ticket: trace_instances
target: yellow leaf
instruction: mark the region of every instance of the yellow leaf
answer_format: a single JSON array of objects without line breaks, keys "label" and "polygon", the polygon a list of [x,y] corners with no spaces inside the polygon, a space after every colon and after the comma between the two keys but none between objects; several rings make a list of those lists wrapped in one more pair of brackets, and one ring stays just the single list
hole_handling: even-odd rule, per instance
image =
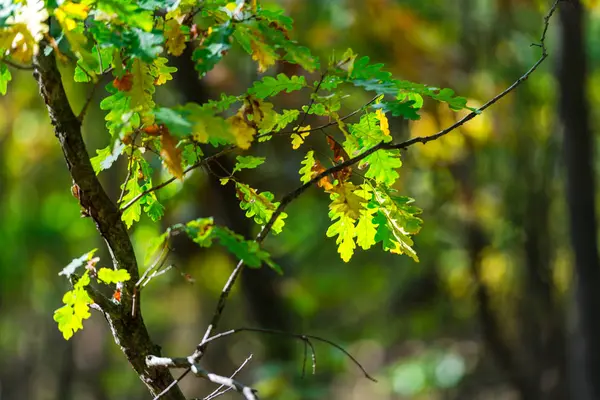
[{"label": "yellow leaf", "polygon": [[127,92],[131,99],[130,106],[133,111],[139,112],[142,122],[146,125],[150,125],[154,123],[154,113],[151,112],[155,105],[152,96],[155,90],[154,83],[154,78],[151,73],[149,65],[137,58],[133,62],[131,70],[132,78],[132,84],[131,89]]},{"label": "yellow leaf", "polygon": [[274,65],[276,60],[277,60],[277,56],[273,49],[270,46],[263,42],[258,40],[252,40],[251,44],[252,54],[252,59],[258,62],[258,72],[265,72],[270,66]]},{"label": "yellow leaf", "polygon": [[[54,16],[61,26],[73,52],[84,58],[86,57],[92,57],[86,49],[87,39],[83,33],[83,21],[87,16],[87,6],[70,2],[65,2],[58,8],[54,10]],[[78,22],[76,19],[80,20],[78,30]]]},{"label": "yellow leaf", "polygon": [[291,135],[292,139],[292,145],[293,149],[297,149],[304,143],[304,139],[309,136],[311,128],[311,127],[312,126],[308,125],[304,127],[303,127],[298,130],[298,133],[294,133]]},{"label": "yellow leaf", "polygon": [[9,55],[17,61],[25,63],[29,63],[34,55],[39,51],[39,41],[41,41],[49,29],[46,21],[49,15],[43,0],[29,0],[27,1],[21,1],[22,5],[10,16],[6,19],[5,23],[6,27],[0,30],[0,47],[6,51],[5,55]]},{"label": "yellow leaf", "polygon": [[83,20],[87,18],[88,12],[88,8],[85,4],[79,3],[74,3],[69,1],[63,3],[59,8],[63,10],[66,13],[74,18],[77,18]]},{"label": "yellow leaf", "polygon": [[181,180],[183,179],[183,171],[182,164],[181,149],[176,147],[177,143],[177,139],[172,136],[167,129],[163,129],[161,137],[161,149],[160,153],[168,169],[172,175]]},{"label": "yellow leaf", "polygon": [[0,48],[7,49],[6,54],[11,56],[15,60],[25,64],[30,63],[33,56],[35,54],[39,51],[39,46],[27,28],[26,24],[17,24],[12,26],[8,29],[0,32]]},{"label": "yellow leaf", "polygon": [[355,220],[359,218],[361,210],[363,210],[366,200],[362,197],[354,193],[360,189],[351,182],[347,182],[336,186],[331,189],[333,201],[330,205],[330,208],[332,212],[343,214]]},{"label": "yellow leaf", "polygon": [[165,42],[167,52],[175,56],[180,56],[183,52],[186,46],[185,40],[185,36],[181,29],[181,25],[178,20],[174,19],[166,21],[165,29],[164,34],[165,32],[166,44]]},{"label": "yellow leaf", "polygon": [[245,150],[249,148],[252,141],[253,141],[256,130],[252,127],[243,119],[243,114],[239,113],[227,119],[231,127],[231,131],[236,141],[237,146]]},{"label": "yellow leaf", "polygon": [[376,112],[376,117],[379,121],[380,123],[380,128],[382,132],[385,136],[389,136],[390,135],[389,124],[388,120],[384,112],[380,109],[379,108]]}]

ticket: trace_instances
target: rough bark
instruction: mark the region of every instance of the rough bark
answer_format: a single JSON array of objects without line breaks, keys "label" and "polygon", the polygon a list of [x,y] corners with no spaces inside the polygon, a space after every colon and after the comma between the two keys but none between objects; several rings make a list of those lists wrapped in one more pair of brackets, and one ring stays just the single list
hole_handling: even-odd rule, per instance
[{"label": "rough bark", "polygon": [[593,399],[600,399],[600,322],[597,314],[600,307],[600,273],[597,244],[597,229],[595,205],[595,186],[593,168],[593,138],[589,123],[589,114],[585,88],[587,74],[584,35],[584,11],[580,0],[571,0],[563,3],[560,9],[561,33],[561,53],[558,71],[559,92],[560,96],[559,109],[564,135],[564,155],[566,174],[566,189],[571,243],[574,257],[574,306],[575,310],[574,331],[571,340],[571,396],[580,400]]},{"label": "rough bark", "polygon": [[[117,306],[107,301],[101,296],[94,296],[95,304],[101,309],[109,324],[115,341],[121,348],[134,369],[153,395],[158,394],[174,380],[167,369],[151,369],[146,366],[145,356],[151,354],[156,355],[160,353],[160,348],[151,341],[141,315],[139,293],[136,308],[135,316],[132,316],[131,294],[139,275],[137,264],[131,241],[118,209],[107,195],[93,171],[81,132],[81,122],[72,111],[61,80],[61,76],[56,64],[55,54],[46,55],[41,51],[34,61],[35,69],[34,74],[47,108],[74,184],[80,187],[80,201],[95,223],[98,231],[106,242],[113,261],[113,267],[126,269],[131,274],[131,279],[125,286],[121,305]],[[185,399],[179,388],[174,388],[163,398],[168,399]]]}]

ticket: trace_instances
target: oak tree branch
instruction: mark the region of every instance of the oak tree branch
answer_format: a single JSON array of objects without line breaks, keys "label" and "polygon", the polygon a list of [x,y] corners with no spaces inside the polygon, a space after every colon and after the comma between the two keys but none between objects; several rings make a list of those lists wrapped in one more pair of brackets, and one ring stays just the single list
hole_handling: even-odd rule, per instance
[{"label": "oak tree branch", "polygon": [[[114,269],[126,269],[132,277],[123,289],[133,294],[134,283],[139,279],[137,263],[131,242],[119,211],[103,189],[93,170],[81,132],[81,122],[71,109],[56,62],[55,52],[45,55],[46,43],[42,43],[42,48],[34,59],[34,74],[47,108],[56,136],[60,143],[73,183],[79,187],[80,200],[94,221],[100,234],[106,242],[112,258]],[[119,306],[102,308],[105,317],[109,323],[115,342],[119,345],[136,372],[152,393],[159,393],[174,380],[168,370],[160,370],[149,368],[145,362],[145,354],[159,354],[160,350],[151,340],[139,311],[134,318],[125,310],[130,310],[131,296],[123,296],[123,303]],[[182,392],[178,388],[169,392],[168,399],[184,400]],[[90,294],[99,307],[103,299],[90,290]]]}]

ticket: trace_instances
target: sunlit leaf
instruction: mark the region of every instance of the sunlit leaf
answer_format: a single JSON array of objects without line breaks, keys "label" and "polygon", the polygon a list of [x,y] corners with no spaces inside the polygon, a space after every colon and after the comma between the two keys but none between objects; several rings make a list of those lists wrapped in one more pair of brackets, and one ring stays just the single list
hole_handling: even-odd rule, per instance
[{"label": "sunlit leaf", "polygon": [[237,161],[235,166],[233,172],[234,173],[243,169],[252,169],[256,168],[264,163],[266,159],[265,157],[245,156],[237,156],[236,159]]},{"label": "sunlit leaf", "polygon": [[123,282],[127,281],[131,279],[131,277],[128,271],[124,269],[120,269],[116,270],[107,268],[100,268],[98,271],[98,279],[103,282],[107,284],[114,283]]},{"label": "sunlit leaf", "polygon": [[267,76],[261,81],[255,82],[252,87],[248,92],[261,99],[265,99],[267,97],[273,96],[283,91],[287,93],[301,89],[307,85],[304,76],[295,76],[289,77],[281,73],[275,77]]}]

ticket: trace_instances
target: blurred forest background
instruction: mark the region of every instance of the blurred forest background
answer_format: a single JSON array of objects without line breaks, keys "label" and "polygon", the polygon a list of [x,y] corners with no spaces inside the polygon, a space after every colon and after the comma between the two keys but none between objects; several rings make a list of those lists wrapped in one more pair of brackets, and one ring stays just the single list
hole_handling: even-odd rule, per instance
[{"label": "blurred forest background", "polygon": [[[348,265],[340,260],[332,239],[326,239],[328,196],[312,189],[291,205],[285,231],[264,243],[286,271],[282,277],[267,269],[247,269],[225,313],[222,329],[251,326],[321,335],[347,348],[380,383],[371,382],[336,349],[317,344],[317,374],[302,377],[303,345],[295,340],[244,333],[217,342],[203,360],[213,371],[227,376],[252,353],[254,357],[239,375],[266,399],[566,399],[566,352],[569,336],[573,259],[569,237],[560,116],[559,58],[566,48],[559,39],[561,18],[551,22],[548,40],[550,59],[512,94],[460,129],[438,140],[405,151],[398,191],[414,198],[423,210],[424,227],[415,240],[421,263],[375,250],[357,253]],[[74,258],[97,246],[102,260],[109,257],[90,219],[80,218],[79,205],[70,192],[71,181],[35,82],[27,71],[15,71],[8,95],[0,99],[0,400],[61,400],[146,399],[150,396],[113,341],[106,324],[97,312],[69,342],[64,340],[51,317],[69,285],[56,274]],[[332,50],[351,49],[383,64],[399,78],[452,89],[477,107],[501,91],[527,70],[539,56],[539,49],[529,45],[539,40],[548,0],[281,0],[281,4],[296,21],[295,37],[326,61]],[[236,260],[217,248],[203,250],[183,239],[176,242],[171,260],[178,268],[149,283],[143,305],[144,318],[154,340],[170,355],[188,355],[201,338],[220,291]],[[141,261],[148,241],[175,223],[209,215],[250,238],[258,228],[244,217],[232,192],[214,177],[198,169],[182,184],[176,182],[158,193],[168,212],[159,225],[144,217],[131,233]],[[174,62],[181,71],[157,93],[157,103],[171,105],[243,92],[257,76],[255,63],[237,49],[200,82],[186,54]],[[280,196],[297,187],[301,154],[293,153],[288,142],[273,141],[260,148],[271,161],[247,183]],[[600,96],[600,10],[588,0],[584,41],[589,69],[588,86],[591,126],[599,125]],[[397,138],[433,134],[460,118],[444,106],[426,105],[418,122],[390,121]],[[83,132],[91,155],[109,141],[98,104],[106,94],[101,84],[86,119]],[[115,199],[127,171],[123,158],[117,167],[99,174],[108,193]],[[181,385],[188,397],[203,398],[215,388],[205,382],[189,377]],[[81,108],[91,87],[65,80],[75,113]],[[362,93],[350,93],[346,101],[349,112],[370,100]],[[280,97],[286,108],[298,107],[308,101],[301,94]],[[289,65],[279,65],[274,72],[304,73]],[[196,281],[190,284],[178,271],[191,275]],[[238,398],[230,392],[221,398]]]}]

